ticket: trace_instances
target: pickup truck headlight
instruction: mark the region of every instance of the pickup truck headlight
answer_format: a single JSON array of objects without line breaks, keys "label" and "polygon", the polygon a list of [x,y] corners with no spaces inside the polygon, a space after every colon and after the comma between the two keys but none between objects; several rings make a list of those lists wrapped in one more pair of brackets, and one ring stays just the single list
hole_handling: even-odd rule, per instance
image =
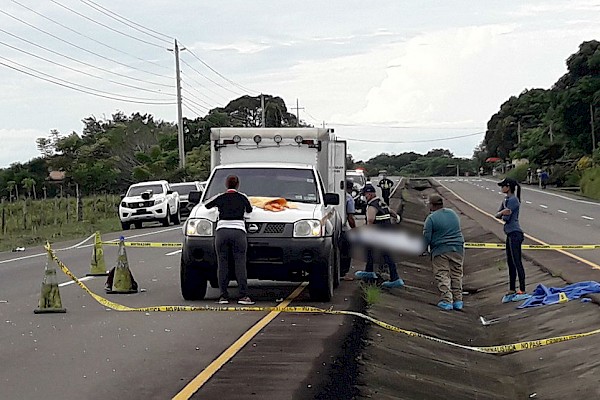
[{"label": "pickup truck headlight", "polygon": [[322,226],[320,220],[301,220],[294,223],[294,227],[293,234],[294,237],[318,237],[322,236]]},{"label": "pickup truck headlight", "polygon": [[213,236],[213,224],[210,220],[204,219],[193,219],[187,221],[186,228],[186,236]]},{"label": "pickup truck headlight", "polygon": [[155,205],[162,204],[164,201],[164,199],[162,199],[158,198],[160,199],[155,199]]}]

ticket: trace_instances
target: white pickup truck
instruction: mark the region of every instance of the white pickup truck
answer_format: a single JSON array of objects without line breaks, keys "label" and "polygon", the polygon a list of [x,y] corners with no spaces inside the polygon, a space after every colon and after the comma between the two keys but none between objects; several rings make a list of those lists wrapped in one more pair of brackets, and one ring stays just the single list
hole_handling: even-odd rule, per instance
[{"label": "white pickup truck", "polygon": [[179,194],[171,189],[168,182],[164,180],[154,181],[143,182],[131,185],[123,198],[119,206],[119,214],[121,225],[123,230],[128,230],[133,222],[137,229],[141,228],[143,222],[158,221],[168,227],[171,221],[176,225],[180,225],[180,213]]},{"label": "white pickup truck", "polygon": [[185,224],[180,274],[182,295],[186,300],[203,299],[206,294],[208,281],[214,287],[218,287],[217,274],[217,257],[215,253],[214,240],[218,211],[204,207],[203,203],[225,190],[224,184],[228,175],[237,175],[240,180],[239,190],[249,196],[285,198],[293,207],[277,212],[269,211],[256,207],[246,218],[247,238],[248,242],[247,265],[248,278],[281,281],[308,281],[311,299],[321,301],[330,301],[335,287],[339,284],[341,259],[350,255],[340,253],[340,240],[346,216],[344,197],[346,142],[337,140],[330,130],[313,128],[212,128],[211,133],[212,148],[211,159],[212,172],[205,190],[201,197],[199,192],[191,192],[188,200],[196,204]]}]

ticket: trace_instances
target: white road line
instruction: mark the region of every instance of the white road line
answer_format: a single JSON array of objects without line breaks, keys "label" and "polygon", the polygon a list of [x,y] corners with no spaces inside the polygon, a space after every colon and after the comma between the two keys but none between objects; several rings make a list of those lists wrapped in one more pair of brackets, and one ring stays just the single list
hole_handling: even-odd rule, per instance
[{"label": "white road line", "polygon": [[532,202],[530,201],[526,201],[526,204],[532,204]]},{"label": "white road line", "polygon": [[558,212],[561,213],[566,214],[569,212],[562,210],[559,209]]},{"label": "white road line", "polygon": [[541,204],[540,203],[540,207],[547,209],[548,207],[548,206]]},{"label": "white road line", "polygon": [[182,252],[181,248],[180,250],[178,250],[168,253],[164,254],[167,256],[175,255],[180,253]]},{"label": "white road line", "polygon": [[588,220],[594,220],[594,219],[593,217],[589,217],[589,216],[582,215],[581,217]]},{"label": "white road line", "polygon": [[[58,285],[59,287],[63,287],[74,283],[76,283],[72,280],[65,282]],[[81,281],[85,281],[95,278],[92,276],[85,276],[87,277],[78,278],[80,282]]]}]

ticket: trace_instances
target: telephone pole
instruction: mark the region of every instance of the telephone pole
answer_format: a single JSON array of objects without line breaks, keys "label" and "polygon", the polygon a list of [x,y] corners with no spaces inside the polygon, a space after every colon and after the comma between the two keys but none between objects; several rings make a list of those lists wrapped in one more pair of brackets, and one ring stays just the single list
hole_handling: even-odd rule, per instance
[{"label": "telephone pole", "polygon": [[265,109],[264,96],[261,92],[260,99],[261,97],[261,126],[264,127],[265,127]]},{"label": "telephone pole", "polygon": [[178,44],[175,38],[174,45],[174,50],[176,66],[176,78],[177,98],[178,124],[178,139],[179,161],[179,167],[184,169],[185,165],[185,156],[184,139],[183,126],[182,107],[181,84],[180,74],[179,57],[179,49]]},{"label": "telephone pole", "polygon": [[518,134],[518,143],[522,142],[521,141],[521,124],[519,120],[518,122],[517,132]]},{"label": "telephone pole", "polygon": [[297,114],[297,121],[296,125],[298,128],[300,120],[299,113],[300,110],[304,110],[304,107],[300,108],[299,105],[298,98],[296,102],[296,107],[294,108],[290,108],[293,110],[295,109]]}]

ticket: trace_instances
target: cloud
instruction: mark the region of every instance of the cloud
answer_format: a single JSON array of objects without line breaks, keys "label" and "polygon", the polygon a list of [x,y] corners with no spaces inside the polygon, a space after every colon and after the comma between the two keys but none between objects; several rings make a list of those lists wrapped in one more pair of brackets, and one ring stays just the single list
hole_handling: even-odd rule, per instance
[{"label": "cloud", "polygon": [[36,139],[47,135],[45,133],[34,129],[0,129],[0,141],[2,144],[2,152],[0,152],[0,168],[5,168],[15,162],[15,155],[19,154],[18,161],[20,162],[24,162],[40,155],[39,151],[37,150]]}]

